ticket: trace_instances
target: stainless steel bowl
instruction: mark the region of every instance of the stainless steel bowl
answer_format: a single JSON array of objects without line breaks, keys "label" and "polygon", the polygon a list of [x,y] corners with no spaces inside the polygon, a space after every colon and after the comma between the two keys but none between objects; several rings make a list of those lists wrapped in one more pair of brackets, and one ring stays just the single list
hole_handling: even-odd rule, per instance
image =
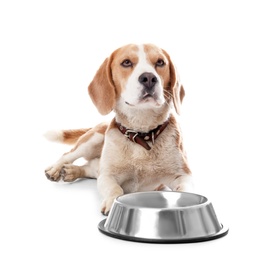
[{"label": "stainless steel bowl", "polygon": [[198,242],[210,240],[222,237],[228,233],[228,229],[221,224],[218,220],[212,205],[206,197],[196,194],[180,192],[160,191],[153,191],[151,192],[141,192],[124,195],[117,198],[113,204],[108,217],[99,223],[98,227],[101,232],[107,235],[117,238],[127,240],[143,242],[166,243],[175,243]]}]

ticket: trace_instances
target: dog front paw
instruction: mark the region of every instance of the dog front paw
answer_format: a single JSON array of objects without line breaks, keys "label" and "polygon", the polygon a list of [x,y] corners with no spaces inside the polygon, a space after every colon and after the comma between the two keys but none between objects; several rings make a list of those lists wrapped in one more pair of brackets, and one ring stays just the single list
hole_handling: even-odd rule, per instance
[{"label": "dog front paw", "polygon": [[194,188],[192,183],[180,183],[182,184],[178,184],[174,189],[173,187],[173,191],[182,192],[193,192]]},{"label": "dog front paw", "polygon": [[194,184],[191,175],[181,175],[183,176],[179,176],[176,178],[174,180],[169,186],[173,191],[182,192],[193,192],[194,190]]},{"label": "dog front paw", "polygon": [[66,164],[62,167],[61,172],[61,176],[64,182],[72,182],[79,178],[82,178],[82,171],[80,166],[78,166],[71,164]]},{"label": "dog front paw", "polygon": [[102,202],[101,208],[101,212],[102,214],[107,216],[108,215],[111,208],[115,199],[116,198],[109,198],[105,200]]},{"label": "dog front paw", "polygon": [[56,165],[52,165],[54,166],[49,167],[45,170],[45,174],[48,180],[49,179],[51,181],[56,181],[56,182],[60,180],[61,178],[61,174],[62,166]]}]

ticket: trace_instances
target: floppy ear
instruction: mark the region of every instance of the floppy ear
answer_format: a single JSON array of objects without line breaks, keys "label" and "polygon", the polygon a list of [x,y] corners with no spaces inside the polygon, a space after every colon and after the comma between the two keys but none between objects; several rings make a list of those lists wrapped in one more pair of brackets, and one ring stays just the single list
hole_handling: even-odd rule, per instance
[{"label": "floppy ear", "polygon": [[178,74],[176,69],[171,60],[170,56],[164,51],[167,57],[169,62],[170,74],[170,86],[172,93],[174,106],[176,111],[179,116],[180,114],[180,109],[182,101],[185,95],[185,91],[183,87],[180,83],[179,75]]},{"label": "floppy ear", "polygon": [[182,102],[183,99],[185,95],[185,91],[183,87],[177,79],[173,88],[173,101],[175,109],[178,115],[180,115],[181,109],[180,109]]},{"label": "floppy ear", "polygon": [[106,115],[112,111],[115,105],[116,98],[115,87],[113,83],[111,71],[111,58],[107,58],[100,67],[96,73],[96,74],[93,79],[88,88],[88,92],[94,104],[102,115]]}]

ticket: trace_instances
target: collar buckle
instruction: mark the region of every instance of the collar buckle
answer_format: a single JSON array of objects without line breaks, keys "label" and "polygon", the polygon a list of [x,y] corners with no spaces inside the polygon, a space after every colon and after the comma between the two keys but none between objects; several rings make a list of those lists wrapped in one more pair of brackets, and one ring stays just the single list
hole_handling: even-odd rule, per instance
[{"label": "collar buckle", "polygon": [[[137,137],[139,133],[133,130],[127,129],[124,134],[124,136],[136,143],[135,138]],[[131,134],[133,134],[132,138],[131,136],[130,133]]]}]

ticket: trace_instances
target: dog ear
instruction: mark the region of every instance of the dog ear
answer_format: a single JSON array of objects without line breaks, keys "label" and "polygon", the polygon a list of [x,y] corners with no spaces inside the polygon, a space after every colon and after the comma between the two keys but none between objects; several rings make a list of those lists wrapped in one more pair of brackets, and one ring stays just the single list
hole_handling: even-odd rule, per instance
[{"label": "dog ear", "polygon": [[183,99],[185,95],[185,91],[183,87],[183,84],[182,86],[178,80],[175,83],[175,84],[173,88],[173,101],[175,109],[178,115],[180,115],[181,109],[180,109]]},{"label": "dog ear", "polygon": [[96,74],[93,79],[88,88],[88,92],[94,104],[102,115],[106,115],[112,111],[115,105],[116,97],[115,87],[112,79],[111,68],[111,57],[105,60],[96,73]]},{"label": "dog ear", "polygon": [[176,111],[179,116],[180,114],[180,110],[181,104],[185,95],[185,91],[183,87],[180,82],[179,76],[175,67],[172,62],[170,57],[168,53],[163,50],[167,58],[169,63],[170,73],[170,85],[169,83],[170,90],[172,94],[174,106]]}]

